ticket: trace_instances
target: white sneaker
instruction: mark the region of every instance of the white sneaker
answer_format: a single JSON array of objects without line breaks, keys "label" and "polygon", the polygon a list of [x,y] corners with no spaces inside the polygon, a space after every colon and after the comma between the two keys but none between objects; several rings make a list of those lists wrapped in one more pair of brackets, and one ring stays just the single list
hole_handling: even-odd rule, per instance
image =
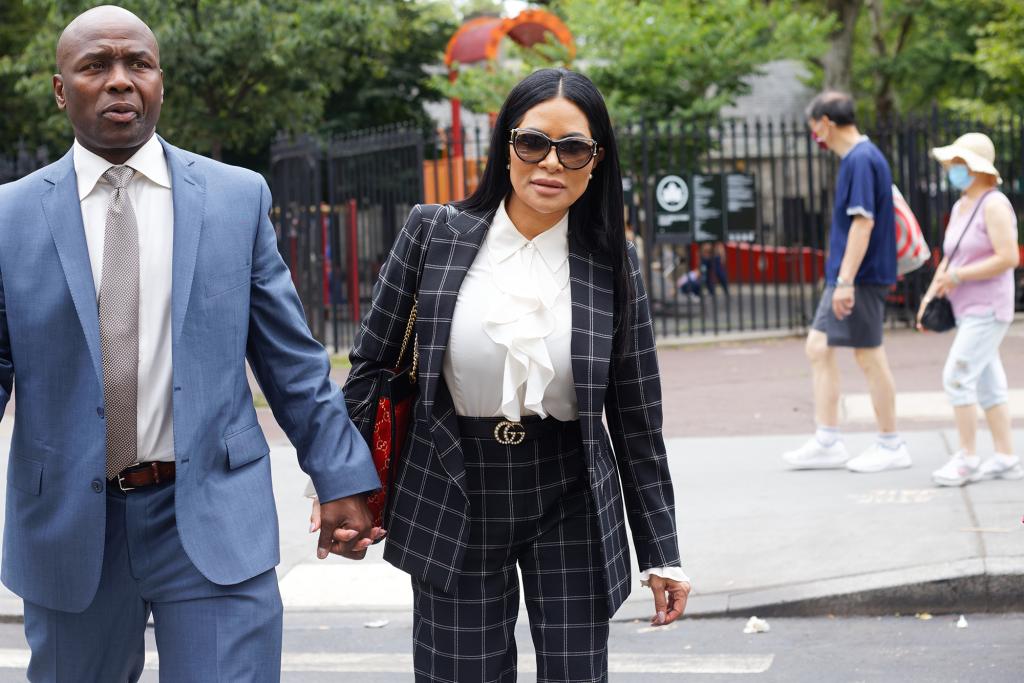
[{"label": "white sneaker", "polygon": [[932,473],[933,481],[940,486],[961,486],[969,482],[979,481],[981,477],[980,469],[978,465],[972,467],[966,459],[965,452],[961,450],[954,454],[945,465]]},{"label": "white sneaker", "polygon": [[1024,478],[1024,467],[1022,467],[1019,457],[1014,457],[1008,465],[1002,458],[991,456],[981,463],[978,469],[978,476],[979,480],[995,479],[1001,479],[1014,480]]},{"label": "white sneaker", "polygon": [[913,465],[906,443],[901,443],[897,449],[889,449],[876,442],[860,454],[846,463],[847,469],[853,472],[864,473],[873,473],[893,469],[909,468]]},{"label": "white sneaker", "polygon": [[820,469],[839,468],[843,466],[849,458],[849,454],[843,442],[837,439],[829,446],[823,445],[816,437],[812,437],[799,448],[784,453],[782,457],[791,469]]}]

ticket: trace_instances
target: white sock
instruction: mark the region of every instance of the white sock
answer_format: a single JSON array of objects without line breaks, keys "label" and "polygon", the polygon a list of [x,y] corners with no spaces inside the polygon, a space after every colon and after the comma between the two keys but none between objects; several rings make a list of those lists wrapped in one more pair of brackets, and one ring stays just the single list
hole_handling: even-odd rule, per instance
[{"label": "white sock", "polygon": [[891,433],[879,433],[877,436],[877,443],[881,446],[889,450],[896,450],[904,443],[897,432]]},{"label": "white sock", "polygon": [[977,454],[973,455],[970,455],[963,451],[963,458],[967,465],[973,468],[977,468],[980,464],[981,458]]},{"label": "white sock", "polygon": [[1007,466],[1011,466],[1017,462],[1017,457],[1013,455],[1000,453],[996,452],[993,456],[1003,464]]},{"label": "white sock", "polygon": [[815,433],[816,440],[823,446],[827,448],[830,447],[840,440],[840,430],[836,427],[818,426]]}]

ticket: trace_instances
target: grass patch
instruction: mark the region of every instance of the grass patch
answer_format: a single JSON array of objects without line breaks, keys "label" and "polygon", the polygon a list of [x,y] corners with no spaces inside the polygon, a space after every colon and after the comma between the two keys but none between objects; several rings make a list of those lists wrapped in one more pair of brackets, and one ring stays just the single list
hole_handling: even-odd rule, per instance
[{"label": "grass patch", "polygon": [[351,364],[347,355],[337,354],[330,355],[330,364],[332,369],[351,369]]}]

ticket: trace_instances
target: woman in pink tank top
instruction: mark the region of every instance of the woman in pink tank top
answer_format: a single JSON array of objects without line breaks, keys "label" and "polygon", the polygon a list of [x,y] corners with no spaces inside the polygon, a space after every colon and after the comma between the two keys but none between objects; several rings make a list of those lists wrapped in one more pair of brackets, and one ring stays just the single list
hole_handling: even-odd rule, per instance
[{"label": "woman in pink tank top", "polygon": [[[963,193],[952,210],[943,245],[945,255],[922,302],[917,320],[933,297],[948,297],[957,322],[957,331],[944,368],[943,383],[954,409],[961,448],[943,467],[933,472],[933,480],[940,486],[957,486],[985,479],[1018,479],[1024,477],[1020,459],[1013,455],[1006,375],[999,354],[999,347],[1014,317],[1014,289],[1013,272],[1020,262],[1016,216],[1008,198],[997,189],[1002,181],[994,165],[995,151],[991,139],[980,133],[967,133],[948,146],[932,149],[933,156],[943,164],[949,184]],[[983,407],[996,452],[982,463],[976,449],[977,405]]]}]

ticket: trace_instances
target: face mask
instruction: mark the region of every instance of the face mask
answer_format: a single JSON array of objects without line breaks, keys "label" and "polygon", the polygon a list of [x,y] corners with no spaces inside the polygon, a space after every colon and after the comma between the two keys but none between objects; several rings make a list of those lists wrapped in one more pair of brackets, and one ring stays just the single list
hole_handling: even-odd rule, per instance
[{"label": "face mask", "polygon": [[827,151],[829,148],[826,142],[821,139],[814,131],[811,131],[811,136],[813,141],[818,145],[820,149]]},{"label": "face mask", "polygon": [[972,184],[974,179],[970,174],[970,172],[966,165],[961,164],[957,164],[950,167],[947,172],[947,177],[951,185],[960,191],[964,191]]}]

